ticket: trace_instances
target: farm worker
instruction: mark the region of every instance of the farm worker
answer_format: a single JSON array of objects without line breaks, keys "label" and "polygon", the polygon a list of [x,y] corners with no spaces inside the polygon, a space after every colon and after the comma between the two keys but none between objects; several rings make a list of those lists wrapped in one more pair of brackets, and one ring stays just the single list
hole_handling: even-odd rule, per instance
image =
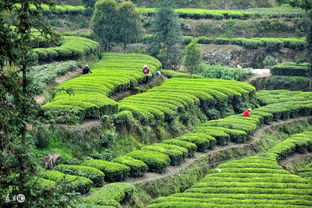
[{"label": "farm worker", "polygon": [[150,71],[148,67],[146,66],[148,65],[144,65],[143,68],[143,73],[145,74],[149,74],[149,70]]},{"label": "farm worker", "polygon": [[82,71],[82,74],[85,74],[92,73],[90,70],[88,65],[85,65],[85,66]]},{"label": "farm worker", "polygon": [[250,115],[251,109],[250,107],[249,109],[248,109],[243,112],[243,116],[248,117],[252,116]]},{"label": "farm worker", "polygon": [[144,73],[145,77],[145,84],[149,83],[148,82],[148,75],[150,70],[149,69],[146,64],[145,66],[144,64],[142,72]]},{"label": "farm worker", "polygon": [[156,73],[159,77],[160,76],[162,75],[161,72],[161,71],[158,70]]}]

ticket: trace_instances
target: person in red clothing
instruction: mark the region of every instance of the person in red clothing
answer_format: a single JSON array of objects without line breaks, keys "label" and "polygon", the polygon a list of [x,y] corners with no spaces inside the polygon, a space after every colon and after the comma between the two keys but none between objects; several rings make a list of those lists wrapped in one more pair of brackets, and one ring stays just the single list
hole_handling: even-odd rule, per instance
[{"label": "person in red clothing", "polygon": [[242,115],[248,117],[252,116],[251,115],[250,116],[251,108],[250,108],[246,110],[245,110]]},{"label": "person in red clothing", "polygon": [[147,74],[149,74],[149,70],[150,71],[148,67],[146,66],[148,65],[144,65],[143,68],[142,72],[146,75]]}]

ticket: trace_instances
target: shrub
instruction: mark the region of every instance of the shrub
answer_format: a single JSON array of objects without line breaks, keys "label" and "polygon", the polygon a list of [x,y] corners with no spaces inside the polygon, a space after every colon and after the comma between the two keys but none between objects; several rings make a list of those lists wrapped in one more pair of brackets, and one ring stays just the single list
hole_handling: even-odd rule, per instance
[{"label": "shrub", "polygon": [[55,170],[62,172],[66,174],[81,176],[83,176],[90,179],[94,184],[95,186],[100,187],[104,185],[104,180],[105,174],[99,170],[95,168],[91,167],[76,165],[68,165],[62,164],[55,167]]},{"label": "shrub", "polygon": [[151,151],[155,151],[163,153],[169,156],[170,160],[170,165],[174,165],[173,166],[181,164],[181,161],[182,163],[184,159],[183,155],[184,155],[182,151],[171,149],[165,148],[161,146],[155,144],[150,146],[145,146],[141,149],[144,150]]},{"label": "shrub", "polygon": [[308,91],[309,89],[309,79],[308,77],[296,76],[271,76],[265,79],[264,88],[268,90],[274,90],[281,89],[297,91]]},{"label": "shrub", "polygon": [[131,169],[130,170],[129,176],[132,177],[140,177],[144,175],[148,169],[148,167],[145,163],[140,160],[138,160],[128,156],[121,156],[123,157],[119,157],[113,160],[113,162],[116,162],[127,166]]},{"label": "shrub", "polygon": [[40,174],[41,177],[52,181],[61,181],[68,182],[70,185],[72,190],[79,192],[82,194],[84,194],[88,193],[92,185],[93,184],[91,180],[85,177],[79,176],[68,175],[60,172],[59,171],[49,170],[50,171],[45,171]]},{"label": "shrub", "polygon": [[168,165],[169,167],[170,161],[169,156],[163,153],[154,151],[142,150],[137,150],[139,151],[134,151],[127,154],[127,156],[143,161],[148,167],[148,171],[153,172],[160,173],[164,172],[165,169]]},{"label": "shrub", "polygon": [[110,208],[114,208],[112,207],[118,208],[122,207],[120,203],[129,199],[133,194],[135,190],[134,186],[130,184],[121,182],[117,182],[119,183],[112,183],[105,186],[99,189],[95,192],[89,196],[81,198],[76,201],[76,203],[80,208],[85,207],[96,208],[96,207],[103,208],[101,207]]},{"label": "shrub", "polygon": [[188,133],[174,139],[190,142],[193,143],[197,146],[197,151],[202,152],[207,151],[205,150],[211,149],[215,146],[216,142],[216,139],[210,136],[205,134],[195,133]]},{"label": "shrub", "polygon": [[243,69],[237,68],[232,68],[224,66],[218,65],[203,65],[203,70],[200,74],[205,77],[212,78],[217,78],[221,79],[232,80],[241,81],[249,75],[251,71],[251,69],[247,68]]},{"label": "shrub", "polygon": [[84,162],[80,165],[86,166],[93,167],[98,169],[102,171],[105,175],[105,180],[112,182],[125,180],[125,179],[130,171],[130,168],[127,166],[117,163],[101,160],[88,160]]},{"label": "shrub", "polygon": [[188,157],[193,157],[196,150],[197,150],[197,146],[193,143],[185,141],[183,141],[175,139],[170,139],[166,140],[163,140],[162,143],[168,144],[175,145],[186,148],[188,151]]},{"label": "shrub", "polygon": [[305,63],[299,64],[292,62],[286,62],[281,64],[273,66],[271,69],[271,71],[272,75],[283,76],[307,76],[308,71],[310,70],[310,66],[309,63]]}]

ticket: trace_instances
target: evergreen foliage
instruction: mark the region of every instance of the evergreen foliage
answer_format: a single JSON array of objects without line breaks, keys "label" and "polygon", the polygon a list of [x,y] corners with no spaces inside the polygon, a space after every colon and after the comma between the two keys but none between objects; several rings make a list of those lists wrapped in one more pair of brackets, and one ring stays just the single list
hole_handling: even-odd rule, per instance
[{"label": "evergreen foliage", "polygon": [[139,14],[135,9],[134,5],[130,2],[126,2],[118,3],[114,0],[102,0],[97,2],[95,6],[95,10],[90,23],[90,26],[93,31],[95,38],[100,44],[105,51],[109,51],[111,49],[112,43],[123,43],[125,49],[128,43],[134,42],[141,38],[143,33],[143,28],[140,21]]},{"label": "evergreen foliage", "polygon": [[178,19],[178,16],[174,10],[173,11],[174,5],[174,0],[159,0],[157,3],[157,11],[154,17],[153,22],[153,27],[152,31],[154,36],[153,37],[148,44],[149,44],[149,51],[151,55],[156,56],[160,59],[164,66],[164,68],[177,68],[177,66],[180,62],[182,53],[179,47],[183,40],[180,23]]},{"label": "evergreen foliage", "polygon": [[185,51],[184,62],[183,64],[184,66],[191,74],[196,73],[200,71],[200,64],[202,60],[202,51],[200,47],[196,42],[197,41],[192,41],[191,43],[187,45]]}]

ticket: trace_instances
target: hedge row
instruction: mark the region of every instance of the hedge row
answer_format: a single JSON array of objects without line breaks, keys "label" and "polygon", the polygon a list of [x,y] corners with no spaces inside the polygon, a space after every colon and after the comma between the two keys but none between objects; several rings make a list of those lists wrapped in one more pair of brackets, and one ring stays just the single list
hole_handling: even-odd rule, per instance
[{"label": "hedge row", "polygon": [[120,182],[118,183],[112,183],[105,186],[101,188],[96,190],[89,196],[78,199],[75,202],[75,207],[82,208],[122,208],[121,203],[121,202],[125,201],[130,198],[133,194],[135,190],[134,186],[130,184],[126,183],[122,183]]},{"label": "hedge row", "polygon": [[104,185],[104,180],[105,174],[101,171],[99,169],[85,166],[75,165],[69,165],[61,164],[53,168],[56,170],[67,174],[81,176],[88,178],[93,182],[95,186],[100,187]]},{"label": "hedge row", "polygon": [[105,180],[110,182],[121,181],[125,179],[130,171],[130,169],[128,166],[121,164],[107,161],[101,160],[86,160],[88,161],[84,161],[81,165],[83,166],[87,166],[91,167],[96,168],[105,173]]},{"label": "hedge row", "polygon": [[33,50],[33,60],[43,63],[54,61],[75,60],[87,55],[99,53],[99,45],[97,42],[87,38],[75,36],[64,36],[63,39],[62,43],[59,47],[43,48],[37,48]]},{"label": "hedge row", "polygon": [[[175,9],[180,18],[203,19],[214,19],[218,20],[225,19],[239,19],[258,18],[266,16],[273,18],[279,18],[286,17],[288,18],[303,17],[305,14],[304,10],[300,9],[296,9],[291,7],[287,7],[283,6],[284,7],[274,7],[274,9],[270,8],[256,9],[244,10],[238,11],[240,10],[214,10],[191,8],[183,8]],[[43,5],[44,12],[58,14],[71,14],[75,15],[79,14],[86,15],[90,13],[81,6],[61,5],[56,5],[54,10],[49,10],[49,6]],[[146,16],[151,16],[155,14],[156,10],[155,8],[137,8],[137,11]]]},{"label": "hedge row", "polygon": [[265,90],[257,92],[257,96],[261,103],[261,105],[265,105],[270,104],[283,102],[300,101],[311,100],[312,98],[312,93],[310,92],[293,91],[283,90]]},{"label": "hedge row", "polygon": [[273,66],[270,70],[272,75],[285,76],[309,76],[309,74],[312,74],[312,68],[310,64],[308,63],[300,63],[302,64],[291,62],[286,62],[281,64]]},{"label": "hedge row", "polygon": [[199,79],[183,78],[173,78],[165,81],[162,85],[149,90],[149,91],[125,98],[119,102],[119,109],[121,113],[114,115],[114,124],[127,124],[131,125],[133,118],[140,121],[144,125],[148,124],[153,125],[163,124],[165,122],[169,123],[180,116],[181,116],[181,112],[186,112],[192,109],[202,108],[205,114],[209,117],[211,113],[210,110],[213,108],[223,111],[225,107],[233,108],[238,111],[241,106],[239,101],[252,99],[255,88],[248,84],[240,82],[226,80],[198,78]]},{"label": "hedge row", "polygon": [[[248,49],[256,49],[262,47],[269,51],[273,51],[278,50],[284,47],[296,50],[303,50],[307,48],[308,44],[305,38],[303,37],[280,38],[221,38],[215,37],[217,38],[211,38],[203,36],[199,37],[188,36],[184,36],[184,41],[182,42],[186,45],[189,44],[192,40],[196,40],[198,44],[206,44],[229,45],[238,45]],[[151,35],[147,35],[142,42],[147,43],[151,40],[152,36]]]},{"label": "hedge row", "polygon": [[[250,49],[256,49],[262,47],[263,47],[267,50],[273,51],[281,49],[283,47],[292,49],[297,50],[303,50],[307,48],[307,41],[303,38],[298,38],[294,37],[290,38],[215,38],[203,37],[200,37],[196,38],[198,43],[203,44],[207,44],[228,45],[237,45]],[[183,43],[187,44],[194,38],[192,37],[186,36]]]},{"label": "hedge row", "polygon": [[[180,18],[203,19],[214,19],[218,20],[225,19],[246,19],[250,18],[253,14],[249,12],[245,12],[232,10],[209,10],[205,9],[187,8],[178,8],[180,9],[175,9],[176,13],[178,14]],[[150,16],[154,15],[156,13],[156,9],[154,8],[137,8],[137,9],[140,13],[145,15]]]},{"label": "hedge row", "polygon": [[312,163],[309,163],[308,165],[303,168],[298,170],[298,174],[300,177],[307,178],[311,180],[312,178]]},{"label": "hedge row", "polygon": [[[93,182],[89,179],[85,177],[81,176],[77,176],[65,174],[61,172],[53,170],[49,170],[47,171],[42,172],[40,176],[45,179],[52,181],[66,183],[69,185],[69,189],[71,189],[67,191],[76,191],[82,193],[80,194],[85,194],[89,192],[90,189],[93,184]],[[43,181],[43,187],[46,183],[47,185],[47,181]]]},{"label": "hedge row", "polygon": [[277,161],[278,160],[296,152],[302,152],[312,150],[312,131],[308,130],[300,134],[294,135],[275,146],[266,153],[238,160],[234,160],[220,165],[203,179],[184,192],[171,195],[167,197],[161,197],[153,201],[148,207],[151,208],[160,208],[208,207],[301,207],[308,207],[312,206],[311,195],[312,184],[307,180],[303,179],[292,174],[280,167]]},{"label": "hedge row", "polygon": [[78,68],[78,63],[75,61],[66,61],[64,62],[54,62],[54,63],[37,66],[32,67],[28,75],[32,78],[34,87],[34,89],[36,92],[36,94],[40,94],[50,85],[55,83],[55,77],[63,75],[70,71],[74,70]]},{"label": "hedge row", "polygon": [[[144,147],[140,150],[128,153],[127,156],[140,160],[148,166],[148,171],[160,173],[164,172],[166,167],[170,165],[179,165],[188,156],[193,156],[196,147],[196,151],[203,152],[213,148],[216,144],[221,145],[225,145],[230,142],[241,143],[245,142],[261,125],[270,123],[275,121],[302,116],[312,115],[312,104],[310,101],[311,92],[309,93],[302,93],[306,96],[294,96],[292,101],[283,100],[283,102],[273,103],[256,109],[252,111],[252,117],[243,117],[241,114],[229,116],[222,119],[208,121],[194,128],[194,131],[175,138],[171,140],[166,140],[159,144],[150,145]],[[276,97],[277,92],[273,91],[266,92],[261,92],[267,94],[268,97],[271,94]],[[171,148],[167,145],[162,145],[164,144],[176,145],[185,149],[182,149],[177,147]],[[280,91],[282,94],[288,91]]]},{"label": "hedge row", "polygon": [[[237,143],[245,142],[255,130],[265,123],[267,124],[273,121],[295,117],[312,115],[312,104],[308,95],[304,99],[299,95],[296,100],[269,104],[265,106],[256,109],[252,111],[252,117],[243,117],[241,114],[229,116],[222,119],[208,121],[196,127],[193,131],[172,139],[162,141],[161,143],[145,146],[141,149],[129,153],[125,156],[114,159],[112,162],[101,160],[88,160],[82,163],[81,166],[57,166],[58,170],[75,175],[86,176],[96,183],[101,180],[100,172],[94,170],[95,168],[105,173],[105,181],[123,181],[127,176],[136,177],[143,176],[146,171],[160,173],[164,172],[169,165],[178,165],[182,163],[186,157],[192,157],[195,151],[204,152],[215,147],[217,144],[224,145],[231,141]],[[280,156],[289,154],[289,147],[294,147],[287,144],[292,144],[292,140],[283,142],[281,147],[277,146],[271,150],[271,154],[278,152]],[[311,143],[310,139],[301,139],[300,142],[296,140],[296,144],[300,144],[300,148],[295,150],[303,152],[310,149]],[[278,92],[268,90],[267,95],[274,94],[275,97]],[[306,135],[307,133],[294,137],[296,139]],[[83,166],[92,167],[93,169],[82,168]],[[281,91],[280,94],[285,94],[287,91]],[[261,162],[258,166],[261,167]]]},{"label": "hedge row", "polygon": [[99,118],[104,114],[112,114],[117,111],[117,103],[113,100],[109,98],[114,92],[133,88],[145,79],[145,77],[141,71],[144,64],[147,64],[150,69],[154,72],[161,67],[161,63],[157,60],[147,55],[139,54],[107,53],[104,53],[101,61],[93,65],[92,70],[91,68],[92,73],[75,78],[65,82],[58,86],[58,89],[68,89],[74,92],[71,95],[64,91],[59,92],[50,103],[44,105],[44,109],[57,115],[67,112],[74,109],[76,110],[76,114],[80,120],[88,118]]},{"label": "hedge row", "polygon": [[265,79],[264,88],[268,90],[278,90],[282,89],[296,91],[309,91],[309,84],[310,80],[308,77],[296,76],[270,76]]}]

